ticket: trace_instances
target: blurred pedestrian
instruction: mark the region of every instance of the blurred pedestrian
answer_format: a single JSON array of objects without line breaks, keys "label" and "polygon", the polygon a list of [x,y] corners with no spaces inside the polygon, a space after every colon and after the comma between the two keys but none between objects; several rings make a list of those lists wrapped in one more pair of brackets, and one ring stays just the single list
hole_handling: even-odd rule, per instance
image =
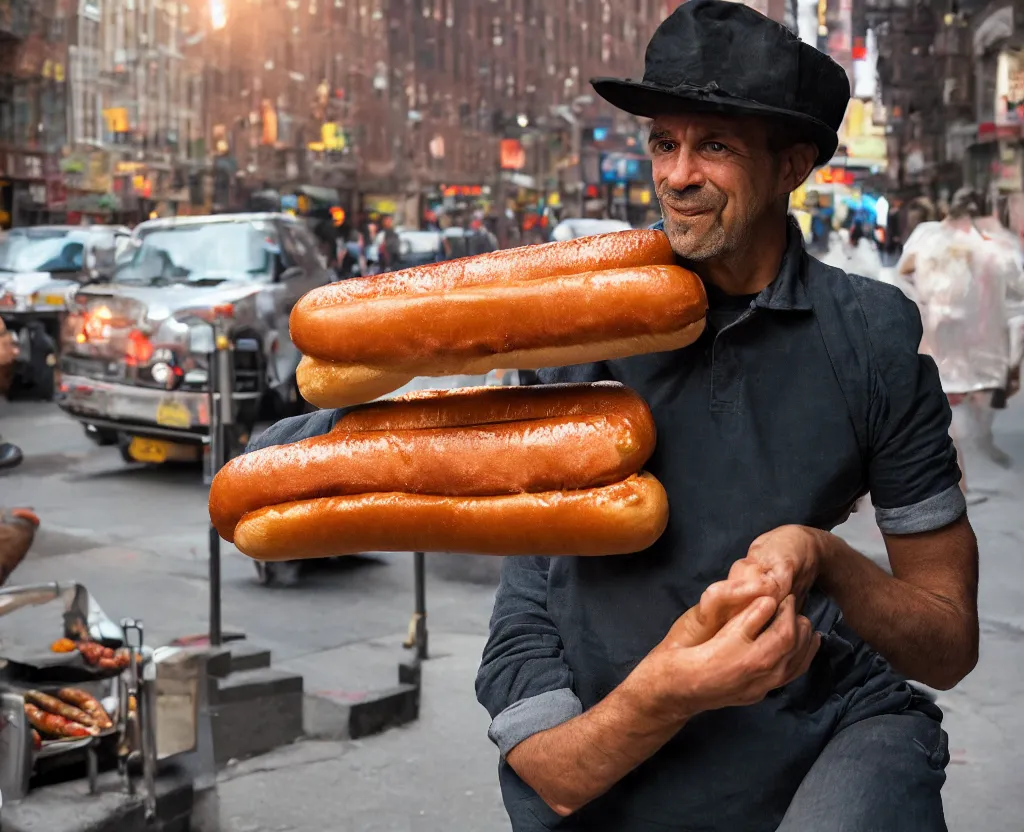
[{"label": "blurred pedestrian", "polygon": [[[1024,295],[1024,281],[1019,248],[1006,232],[985,228],[981,215],[982,198],[972,188],[961,188],[952,197],[947,218],[939,222],[918,223],[906,244],[896,271],[912,287],[923,318],[922,351],[932,356],[938,366],[942,387],[954,409],[953,433],[964,470],[963,447],[969,442],[998,464],[1008,466],[1012,460],[994,444],[992,429],[996,408],[1004,406],[1007,395],[1012,392],[1015,372],[1011,364],[1011,305]],[[967,490],[966,473],[961,485]]]},{"label": "blurred pedestrian", "polygon": [[362,235],[355,229],[351,229],[347,235],[341,251],[340,263],[338,269],[338,279],[345,279],[366,274],[366,266],[365,247]]},{"label": "blurred pedestrian", "polygon": [[378,241],[378,256],[381,273],[400,269],[401,253],[401,240],[394,226],[394,217],[386,214],[382,219],[381,230]]},{"label": "blurred pedestrian", "polygon": [[[6,396],[13,382],[16,361],[18,354],[18,350],[11,333],[7,329],[1,317],[0,320],[0,396]],[[12,443],[5,441],[0,435],[0,470],[9,469],[21,464],[23,457],[21,449]]]}]

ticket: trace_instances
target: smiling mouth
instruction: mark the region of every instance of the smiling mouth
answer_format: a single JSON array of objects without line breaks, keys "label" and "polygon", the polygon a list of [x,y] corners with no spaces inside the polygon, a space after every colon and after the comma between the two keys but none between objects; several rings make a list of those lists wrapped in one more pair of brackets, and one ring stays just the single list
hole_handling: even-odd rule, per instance
[{"label": "smiling mouth", "polygon": [[673,213],[679,216],[692,218],[706,214],[710,212],[709,208],[694,210],[693,209],[685,210],[670,207]]}]

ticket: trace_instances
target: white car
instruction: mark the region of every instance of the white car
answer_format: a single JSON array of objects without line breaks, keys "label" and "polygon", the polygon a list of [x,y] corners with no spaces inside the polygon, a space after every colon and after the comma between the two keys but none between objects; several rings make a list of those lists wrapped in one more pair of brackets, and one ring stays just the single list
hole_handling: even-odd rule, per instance
[{"label": "white car", "polygon": [[627,230],[633,227],[628,223],[620,220],[604,219],[568,218],[561,221],[553,230],[551,236],[552,241],[566,241],[577,238]]}]

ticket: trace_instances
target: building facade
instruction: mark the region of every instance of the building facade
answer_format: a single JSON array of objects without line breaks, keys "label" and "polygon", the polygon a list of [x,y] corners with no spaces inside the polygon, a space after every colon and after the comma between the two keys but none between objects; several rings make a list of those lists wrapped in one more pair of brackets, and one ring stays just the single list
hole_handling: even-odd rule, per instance
[{"label": "building facade", "polygon": [[65,0],[0,0],[0,228],[46,221],[50,216],[50,207],[59,197],[58,159],[66,138],[67,78],[67,41],[69,13]]}]

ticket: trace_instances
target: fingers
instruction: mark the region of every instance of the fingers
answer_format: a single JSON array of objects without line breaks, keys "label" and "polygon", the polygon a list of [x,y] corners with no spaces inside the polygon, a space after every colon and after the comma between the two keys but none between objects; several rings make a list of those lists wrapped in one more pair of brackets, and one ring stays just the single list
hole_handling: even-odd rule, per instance
[{"label": "fingers", "polygon": [[721,632],[722,635],[739,635],[749,642],[753,642],[777,612],[779,606],[773,598],[763,596],[756,599],[725,625]]},{"label": "fingers", "polygon": [[712,635],[719,630],[734,616],[745,608],[755,599],[761,596],[771,596],[779,603],[785,596],[780,593],[778,584],[770,575],[767,569],[746,559],[734,563],[727,579],[710,585],[703,594],[699,603],[698,617],[702,625],[712,629]]},{"label": "fingers", "polygon": [[796,623],[797,632],[795,644],[786,661],[782,663],[776,668],[775,676],[772,680],[772,689],[785,686],[807,672],[820,647],[821,636],[814,632],[812,624],[807,618],[799,616]]}]

